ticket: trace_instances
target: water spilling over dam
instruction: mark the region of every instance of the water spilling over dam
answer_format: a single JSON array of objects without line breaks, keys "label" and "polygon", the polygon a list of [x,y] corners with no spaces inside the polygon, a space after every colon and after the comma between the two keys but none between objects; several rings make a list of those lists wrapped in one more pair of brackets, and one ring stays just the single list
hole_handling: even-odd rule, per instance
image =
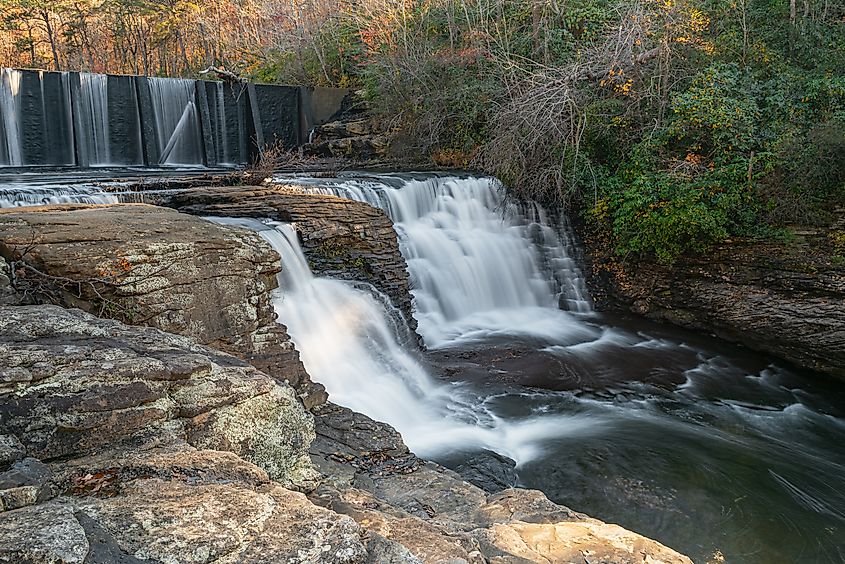
[{"label": "water spilling over dam", "polygon": [[278,145],[288,149],[304,144],[311,128],[340,109],[345,90],[239,83],[228,83],[187,79],[21,70],[2,68],[0,72],[0,167],[201,167],[234,166],[251,162],[265,146]]}]

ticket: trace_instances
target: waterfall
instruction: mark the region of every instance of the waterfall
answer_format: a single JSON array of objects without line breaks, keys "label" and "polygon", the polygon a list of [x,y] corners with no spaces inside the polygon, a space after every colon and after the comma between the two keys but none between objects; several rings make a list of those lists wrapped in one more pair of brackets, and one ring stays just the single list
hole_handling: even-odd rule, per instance
[{"label": "waterfall", "polygon": [[68,185],[63,186],[5,183],[0,186],[0,208],[71,203],[100,204],[110,204],[119,202],[119,198],[115,194],[103,193],[94,187],[82,185],[78,186]]},{"label": "waterfall", "polygon": [[373,288],[363,289],[352,282],[314,277],[301,250],[297,233],[292,226],[270,221],[228,218],[206,218],[220,223],[243,226],[257,231],[280,254],[283,267],[273,302],[280,321],[285,324],[312,379],[325,385],[332,401],[394,426],[416,454],[431,457],[460,448],[493,450],[523,464],[542,452],[541,443],[564,432],[586,432],[588,422],[578,415],[534,416],[504,420],[486,406],[485,399],[459,384],[444,384],[433,380],[417,353],[399,343],[396,323]]},{"label": "waterfall", "polygon": [[105,165],[112,164],[109,129],[108,92],[108,76],[99,74],[80,73],[80,97],[76,117],[79,134],[79,150],[85,154],[89,163],[93,165]]},{"label": "waterfall", "polygon": [[20,94],[21,72],[13,69],[4,68],[0,70],[0,165],[11,166],[19,166],[23,165],[22,147],[20,125]]},{"label": "waterfall", "polygon": [[204,155],[199,117],[196,107],[196,81],[187,79],[174,79],[150,78],[149,83],[160,153],[159,165],[203,165]]},{"label": "waterfall", "polygon": [[342,179],[327,185],[323,178],[318,186],[305,181],[305,190],[314,193],[325,193],[365,202],[385,210],[394,222],[411,278],[418,329],[426,344],[431,348],[507,334],[554,339],[584,330],[577,320],[561,311],[559,307],[574,313],[589,313],[591,306],[583,278],[574,259],[574,246],[565,223],[552,224],[546,211],[536,204],[522,205],[506,201],[500,184],[493,178],[457,177],[427,177],[420,179],[383,176],[364,179]]}]

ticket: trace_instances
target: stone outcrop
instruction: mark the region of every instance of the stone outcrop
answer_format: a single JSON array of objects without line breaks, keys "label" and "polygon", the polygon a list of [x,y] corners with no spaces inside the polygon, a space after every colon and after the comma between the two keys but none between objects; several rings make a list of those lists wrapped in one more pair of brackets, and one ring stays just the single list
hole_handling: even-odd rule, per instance
[{"label": "stone outcrop", "polygon": [[126,326],[116,321],[99,319],[78,310],[69,310],[54,306],[0,307],[0,357],[4,358],[0,371],[0,428],[14,437],[29,457],[46,460],[89,454],[148,433],[177,437],[200,448],[230,451],[263,468],[273,479],[285,483],[306,485],[316,477],[306,453],[314,437],[313,420],[296,398],[293,390],[234,357],[198,345],[189,339],[148,328]]},{"label": "stone outcrop", "polygon": [[[16,262],[16,283],[19,299],[78,307],[100,316],[113,317],[129,323],[152,326],[168,332],[194,337],[201,343],[238,356],[274,377],[290,382],[308,407],[325,402],[325,389],[311,382],[283,325],[277,324],[269,292],[276,287],[276,273],[280,270],[279,257],[264,240],[249,230],[219,225],[184,214],[153,206],[124,204],[109,206],[88,206],[78,205],[8,209],[0,210],[0,257]],[[0,283],[0,300],[5,291]]]},{"label": "stone outcrop", "polygon": [[[304,453],[314,437],[310,416],[294,398],[292,390],[240,360],[154,328],[134,327],[54,305],[0,307],[0,423],[5,433],[0,438],[0,562],[146,562],[207,563],[265,562],[386,563],[452,562],[456,563],[582,561],[690,563],[686,558],[653,541],[555,505],[537,491],[509,490],[491,496],[442,467],[415,459],[392,428],[345,409],[327,406],[318,411],[318,439],[311,444],[311,458],[322,471],[332,473],[318,484]],[[307,487],[307,496],[284,486]]]},{"label": "stone outcrop", "polygon": [[301,238],[302,248],[315,274],[334,278],[367,282],[388,296],[395,307],[401,311],[410,328],[415,329],[406,264],[400,252],[396,235],[390,220],[384,212],[367,204],[327,195],[312,195],[280,186],[268,187],[239,187],[195,189],[169,194],[147,196],[152,203],[173,208],[185,213],[208,216],[267,218],[283,222],[294,223]]},{"label": "stone outcrop", "polygon": [[385,158],[389,154],[391,137],[389,133],[384,132],[371,118],[349,115],[341,119],[322,124],[314,129],[308,143],[303,147],[305,154],[321,157],[331,157],[362,161]]},{"label": "stone outcrop", "polygon": [[594,267],[605,280],[609,302],[650,318],[716,334],[721,337],[782,358],[804,367],[845,379],[845,264],[831,260],[831,237],[823,233],[807,233],[802,239],[788,245],[772,243],[736,242],[716,247],[703,256],[681,259],[671,267],[645,262],[601,272],[606,263],[594,257]]},{"label": "stone outcrop", "polygon": [[[551,503],[541,492],[510,489],[492,495],[462,480],[456,473],[414,457],[393,428],[316,397],[283,326],[275,324],[269,297],[279,267],[277,255],[253,232],[146,205],[48,207],[0,212],[0,253],[8,282],[0,278],[0,292],[14,304],[51,301],[61,305],[0,305],[0,562],[232,563],[239,562],[413,563],[564,562],[690,562],[656,542]],[[390,221],[360,215],[352,224],[341,221],[344,211],[328,200],[322,217],[299,195],[294,206],[303,236],[324,229],[324,241],[339,237],[372,261],[373,273],[400,256]],[[324,268],[344,269],[344,263],[327,256]],[[393,246],[377,247],[389,237]]]}]

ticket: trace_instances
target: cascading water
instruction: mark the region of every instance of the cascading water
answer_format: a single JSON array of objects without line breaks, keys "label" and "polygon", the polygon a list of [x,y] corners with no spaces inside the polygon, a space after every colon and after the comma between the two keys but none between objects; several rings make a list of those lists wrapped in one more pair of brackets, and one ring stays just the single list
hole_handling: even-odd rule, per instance
[{"label": "cascading water", "polygon": [[326,193],[365,202],[385,210],[394,222],[411,277],[416,317],[419,323],[419,331],[427,346],[434,348],[501,335],[520,335],[558,340],[580,336],[587,338],[595,333],[561,310],[558,305],[575,313],[586,313],[592,310],[583,278],[571,255],[572,245],[566,238],[566,233],[553,228],[544,210],[536,204],[525,207],[504,200],[500,185],[492,178],[430,177],[421,179],[389,177],[368,180],[352,179],[305,188],[309,192]]},{"label": "cascading water", "polygon": [[[313,378],[325,384],[332,398],[398,427],[412,449],[445,463],[471,466],[483,447],[515,458],[521,485],[542,489],[554,500],[651,536],[699,560],[762,563],[807,561],[841,562],[845,553],[845,408],[841,390],[772,363],[771,359],[694,334],[591,311],[566,225],[556,225],[540,207],[520,207],[504,202],[490,180],[416,175],[360,176],[336,179],[279,179],[300,184],[306,190],[364,201],[383,209],[393,218],[412,280],[415,313],[431,359],[460,383],[443,383],[414,368],[410,373],[393,359],[395,347],[363,330],[360,348],[374,347],[366,364],[335,342],[368,325],[370,317],[339,291],[332,300],[309,284],[297,283],[278,300],[279,321],[287,324]],[[514,380],[547,389],[531,391],[512,384]],[[308,329],[320,317],[330,320],[321,330]],[[346,283],[316,279],[318,286]],[[315,293],[310,297],[295,289],[306,287]],[[331,304],[327,312],[317,309],[322,302]],[[285,266],[295,260],[282,252]]]},{"label": "cascading water", "polygon": [[52,186],[13,185],[7,184],[0,187],[0,208],[71,203],[98,204],[110,204],[119,202],[119,198],[115,195],[103,193],[93,193],[92,187],[84,186],[77,187],[71,186],[60,187]]},{"label": "cascading water", "polygon": [[[460,385],[444,385],[433,380],[419,358],[399,342],[396,321],[385,309],[384,300],[350,282],[314,277],[300,248],[297,234],[292,226],[273,222],[263,223],[250,219],[208,218],[218,222],[243,226],[256,230],[282,257],[283,269],[279,276],[280,288],[275,295],[274,304],[280,321],[284,323],[301,354],[303,363],[313,379],[325,385],[333,401],[392,425],[401,432],[408,445],[421,456],[433,456],[458,448],[494,450],[521,463],[529,461],[540,452],[539,443],[553,436],[570,433],[588,433],[587,424],[577,416],[533,417],[505,421],[485,408],[481,397]],[[598,420],[589,422],[598,429]]]},{"label": "cascading water", "polygon": [[20,87],[21,75],[20,71],[1,67],[0,72],[0,166],[23,166],[22,145],[20,126]]},{"label": "cascading water", "polygon": [[196,81],[187,79],[173,79],[149,78],[149,84],[160,154],[159,165],[203,165],[204,157],[200,130],[199,117],[196,107]]},{"label": "cascading water", "polygon": [[106,165],[114,163],[111,154],[109,127],[108,92],[108,76],[99,74],[80,73],[80,96],[77,113],[75,115],[77,129],[80,133],[79,150],[85,153],[87,161],[93,165]]}]

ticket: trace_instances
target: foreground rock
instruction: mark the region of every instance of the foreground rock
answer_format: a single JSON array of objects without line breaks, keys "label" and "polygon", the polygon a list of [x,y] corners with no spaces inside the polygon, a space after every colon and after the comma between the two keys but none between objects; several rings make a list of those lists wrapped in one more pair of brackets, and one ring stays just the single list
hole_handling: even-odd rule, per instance
[{"label": "foreground rock", "polygon": [[79,310],[68,310],[55,306],[0,307],[0,426],[30,457],[46,460],[82,455],[136,439],[140,434],[177,438],[200,448],[230,451],[257,464],[280,482],[304,486],[316,478],[306,454],[314,436],[313,421],[296,398],[293,390],[237,359],[196,344],[189,339],[148,328],[129,327],[116,321],[97,319]]},{"label": "foreground rock", "polygon": [[[292,384],[308,407],[325,402],[325,389],[311,382],[283,325],[277,324],[269,292],[276,287],[276,273],[280,270],[279,257],[262,238],[248,230],[218,225],[192,216],[153,206],[127,205],[104,206],[71,205],[0,210],[0,256],[15,264],[16,301],[55,303],[136,324],[151,326],[168,332],[190,336],[207,345],[239,357],[276,378]],[[4,303],[4,275],[0,266],[0,303]]]},{"label": "foreground rock", "polygon": [[[688,559],[656,543],[612,525],[603,524],[550,502],[541,492],[511,489],[491,496],[439,466],[415,459],[393,429],[342,408],[327,406],[318,411],[319,440],[314,441],[312,422],[289,388],[238,359],[152,328],[132,327],[74,310],[45,306],[0,306],[0,456],[0,497],[5,505],[0,510],[0,562],[166,562],[170,563],[303,562],[351,563],[430,562],[645,562],[689,563]],[[310,445],[312,459],[327,476],[319,486],[305,454]],[[291,490],[287,485],[308,489],[308,496]]]},{"label": "foreground rock", "polygon": [[728,340],[741,343],[753,349],[769,353],[799,365],[845,379],[845,264],[831,258],[845,252],[845,247],[836,251],[837,232],[845,242],[845,220],[841,229],[806,233],[790,245],[767,243],[739,242],[714,248],[705,256],[682,259],[672,267],[646,262],[622,268],[610,264],[607,258],[593,257],[598,280],[605,279],[609,302],[650,318],[716,334]]},{"label": "foreground rock", "polygon": [[151,194],[146,197],[155,204],[177,209],[182,212],[204,216],[267,218],[288,223],[294,223],[301,238],[302,248],[315,274],[340,279],[368,282],[388,296],[395,307],[401,311],[407,325],[414,331],[417,323],[412,315],[409,275],[398,245],[397,236],[391,221],[383,211],[367,204],[327,195],[303,194],[298,188],[264,187],[199,188],[171,194]]}]

